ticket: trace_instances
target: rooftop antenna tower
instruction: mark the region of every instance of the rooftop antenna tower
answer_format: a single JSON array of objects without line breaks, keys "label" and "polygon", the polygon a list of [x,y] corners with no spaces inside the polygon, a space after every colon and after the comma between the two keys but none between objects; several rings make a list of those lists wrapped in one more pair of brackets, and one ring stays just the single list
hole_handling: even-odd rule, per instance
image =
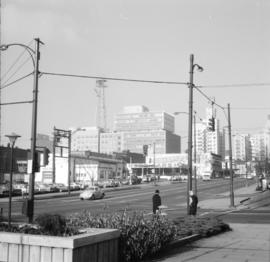
[{"label": "rooftop antenna tower", "polygon": [[98,79],[97,81],[96,79],[96,86],[95,91],[98,99],[96,115],[96,126],[105,130],[107,129],[106,117],[106,113],[105,96],[105,88],[107,87],[105,83],[106,83],[106,80],[102,79]]}]

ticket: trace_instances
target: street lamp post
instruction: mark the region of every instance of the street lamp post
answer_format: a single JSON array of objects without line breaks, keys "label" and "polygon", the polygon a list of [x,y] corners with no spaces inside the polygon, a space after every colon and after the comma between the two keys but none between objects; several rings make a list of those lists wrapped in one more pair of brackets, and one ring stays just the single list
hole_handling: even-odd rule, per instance
[{"label": "street lamp post", "polygon": [[38,94],[38,88],[39,68],[39,64],[40,54],[39,49],[40,43],[43,44],[41,40],[37,37],[35,40],[35,50],[34,50],[28,46],[24,45],[25,44],[15,43],[6,45],[2,45],[0,46],[0,50],[3,51],[7,50],[10,46],[20,46],[24,48],[29,54],[31,57],[33,63],[34,69],[34,74],[33,97],[32,115],[31,136],[31,172],[29,180],[29,186],[28,211],[28,219],[30,223],[33,221],[34,209],[34,195],[35,173],[35,162],[36,164],[35,157],[36,144],[37,122],[37,116]]},{"label": "street lamp post", "polygon": [[8,137],[10,141],[11,147],[11,152],[10,169],[10,175],[9,192],[9,200],[8,217],[8,226],[10,229],[11,223],[11,209],[12,199],[12,195],[13,173],[13,156],[14,146],[17,139],[18,138],[21,136],[14,133],[13,133],[9,135],[6,135],[6,137]]}]

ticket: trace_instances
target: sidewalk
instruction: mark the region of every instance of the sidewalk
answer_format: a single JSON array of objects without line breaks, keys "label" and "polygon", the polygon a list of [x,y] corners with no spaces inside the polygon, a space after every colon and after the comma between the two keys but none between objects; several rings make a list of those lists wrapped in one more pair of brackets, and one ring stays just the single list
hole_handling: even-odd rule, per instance
[{"label": "sidewalk", "polygon": [[[246,262],[251,261],[270,262],[270,228],[268,224],[248,224],[230,223],[232,231],[224,233],[208,238],[204,238],[181,247],[166,251],[166,257],[157,258],[149,261],[180,262],[192,261],[197,262],[223,262]],[[200,201],[200,209],[209,209],[214,211],[232,211],[236,209],[248,208],[239,202],[248,198],[256,198],[260,197],[260,192],[255,191],[256,184],[250,186],[238,189],[234,191],[235,208],[229,207],[228,193],[218,195],[216,199],[206,200]]]},{"label": "sidewalk", "polygon": [[270,262],[270,230],[268,224],[230,224],[233,231],[224,233],[213,237],[202,239],[188,245],[169,251],[165,257],[151,260],[152,262],[156,261],[173,262],[187,262],[185,261],[204,262],[244,262],[252,261],[266,262]]},{"label": "sidewalk", "polygon": [[230,200],[229,198],[230,192],[228,192],[221,194],[217,195],[215,199],[210,199],[199,201],[199,208],[202,209],[212,209],[216,211],[226,211],[245,208],[241,203],[241,201],[243,201],[258,194],[259,192],[255,190],[257,184],[253,184],[247,187],[244,187],[234,190],[234,203],[235,207],[230,207]]}]

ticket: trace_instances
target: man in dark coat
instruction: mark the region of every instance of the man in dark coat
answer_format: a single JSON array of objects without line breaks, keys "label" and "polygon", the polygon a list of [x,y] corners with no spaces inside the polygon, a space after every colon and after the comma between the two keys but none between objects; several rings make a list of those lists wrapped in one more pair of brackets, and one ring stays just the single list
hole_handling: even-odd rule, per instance
[{"label": "man in dark coat", "polygon": [[159,207],[161,204],[161,198],[159,194],[159,190],[155,190],[155,192],[152,198],[153,206],[153,213],[156,214],[156,213],[159,209]]},{"label": "man in dark coat", "polygon": [[198,198],[193,192],[194,191],[190,191],[189,193],[190,197],[190,201],[189,212],[190,215],[194,215],[195,216],[197,212]]}]

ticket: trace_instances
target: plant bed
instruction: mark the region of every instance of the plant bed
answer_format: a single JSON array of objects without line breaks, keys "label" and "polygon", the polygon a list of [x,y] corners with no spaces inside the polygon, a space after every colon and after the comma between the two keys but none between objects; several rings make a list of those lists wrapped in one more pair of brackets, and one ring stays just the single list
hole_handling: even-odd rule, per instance
[{"label": "plant bed", "polygon": [[12,226],[10,229],[5,223],[0,225],[0,255],[0,262],[7,262],[11,261],[16,262],[40,262],[44,261],[49,262],[82,262],[86,261],[97,262],[101,260],[105,262],[118,262],[118,247],[119,231],[115,229],[87,228],[82,230],[75,229],[66,224],[62,221],[62,217],[58,215],[46,215],[41,217],[38,225]]},{"label": "plant bed", "polygon": [[[22,246],[14,248],[21,251],[26,249],[23,254],[28,254],[32,248],[26,246],[30,243],[34,245],[36,254],[31,256],[40,256],[45,252],[39,243],[42,239],[46,248],[59,248],[60,243],[63,243],[62,249],[57,251],[48,251],[51,257],[57,257],[58,260],[48,260],[43,257],[41,261],[64,261],[94,261],[98,257],[100,258],[99,250],[105,250],[105,256],[110,259],[105,261],[133,262],[148,258],[154,257],[175,247],[181,247],[202,237],[206,237],[230,230],[230,227],[220,219],[212,217],[198,217],[188,216],[171,221],[161,215],[151,215],[140,212],[127,212],[109,213],[93,215],[88,211],[73,214],[64,219],[58,215],[51,215],[45,214],[37,218],[37,226],[12,227],[11,232],[18,232],[17,234],[7,233],[0,233],[0,256],[0,261],[11,261],[5,260],[14,245],[20,243]],[[7,225],[0,225],[0,231],[4,231],[8,230]],[[79,245],[90,241],[90,247],[80,247]],[[83,233],[79,228],[90,228]],[[3,242],[12,238],[15,242]],[[12,246],[7,249],[1,249],[2,247],[7,248],[7,244]],[[62,260],[63,257],[69,258],[71,260]],[[17,257],[22,256],[22,253],[16,255]],[[71,250],[65,251],[68,248],[74,248]],[[23,232],[32,235],[21,234]],[[59,252],[57,256],[53,252]],[[37,262],[40,260],[28,260],[33,261]],[[33,235],[31,234],[42,234],[40,235]]]},{"label": "plant bed", "polygon": [[142,212],[136,212],[130,213],[126,212],[112,213],[93,215],[88,211],[78,213],[74,214],[69,218],[73,227],[117,228],[120,232],[119,244],[120,248],[119,257],[120,255],[119,261],[127,262],[142,261],[142,259],[151,257],[158,253],[174,246],[181,246],[196,240],[202,237],[206,237],[230,230],[230,227],[221,220],[217,218],[210,218],[206,217],[202,218],[198,218],[190,216],[171,221],[165,217],[160,215],[147,215]]}]

